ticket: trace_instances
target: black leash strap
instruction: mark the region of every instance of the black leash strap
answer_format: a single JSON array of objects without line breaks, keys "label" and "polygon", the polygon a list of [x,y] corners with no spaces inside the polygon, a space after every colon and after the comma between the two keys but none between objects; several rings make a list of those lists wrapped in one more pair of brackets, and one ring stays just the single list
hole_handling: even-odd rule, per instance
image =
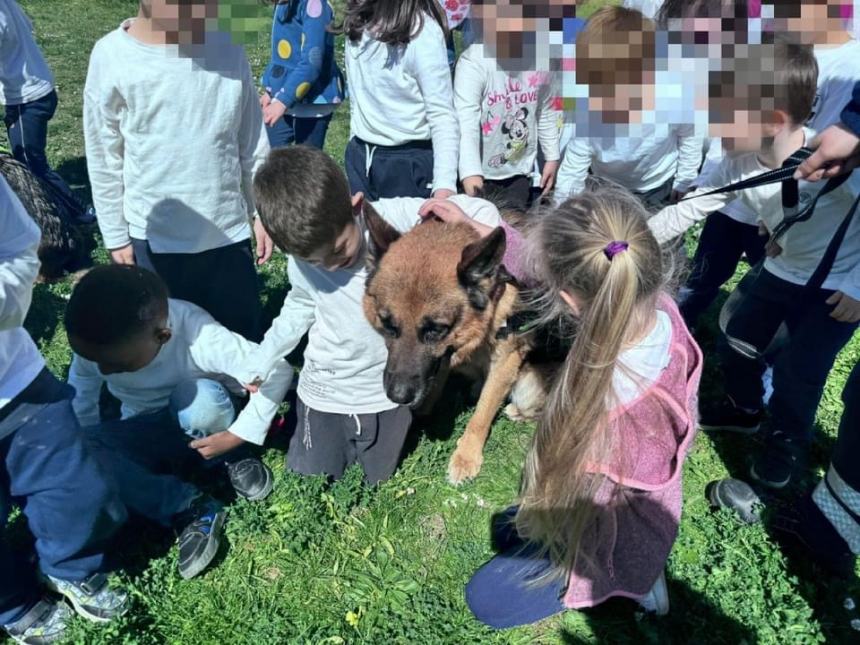
[{"label": "black leash strap", "polygon": [[860,194],[856,199],[837,230],[834,234],[821,260],[807,283],[805,287],[805,295],[807,296],[818,291],[822,286],[827,277],[830,273],[841,245],[847,233],[849,227],[860,205]]}]

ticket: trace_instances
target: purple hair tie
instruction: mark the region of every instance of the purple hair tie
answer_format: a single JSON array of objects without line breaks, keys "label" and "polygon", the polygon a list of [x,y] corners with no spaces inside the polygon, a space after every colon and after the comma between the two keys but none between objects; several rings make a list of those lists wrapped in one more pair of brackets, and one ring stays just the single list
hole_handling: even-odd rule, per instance
[{"label": "purple hair tie", "polygon": [[604,249],[604,253],[608,260],[612,261],[615,256],[622,252],[626,251],[629,247],[629,243],[625,241],[611,241]]}]

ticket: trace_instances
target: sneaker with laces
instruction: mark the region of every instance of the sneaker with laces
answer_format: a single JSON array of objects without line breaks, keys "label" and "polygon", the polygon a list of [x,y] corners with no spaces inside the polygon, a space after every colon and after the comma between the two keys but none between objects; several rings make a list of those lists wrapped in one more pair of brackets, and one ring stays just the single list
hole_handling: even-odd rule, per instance
[{"label": "sneaker with laces", "polygon": [[173,524],[182,530],[178,539],[179,553],[178,572],[184,580],[193,578],[208,567],[216,555],[220,545],[226,513],[221,503],[210,497],[202,495],[193,501],[189,509],[177,516]]},{"label": "sneaker with laces", "polygon": [[699,426],[704,431],[725,431],[746,434],[753,434],[759,431],[764,415],[764,411],[760,409],[756,411],[749,411],[736,405],[730,396],[726,395],[713,407],[703,409],[700,417]]},{"label": "sneaker with laces", "polygon": [[111,588],[108,583],[108,577],[101,573],[96,573],[81,581],[72,581],[64,580],[51,576],[46,577],[47,586],[67,599],[79,615],[93,622],[105,623],[124,614],[128,608],[127,593]]},{"label": "sneaker with laces", "polygon": [[65,635],[67,624],[72,619],[72,612],[67,605],[55,597],[46,595],[37,602],[16,622],[2,626],[8,635],[14,642],[29,645],[43,645],[60,641]]},{"label": "sneaker with laces", "polygon": [[658,616],[664,616],[668,614],[669,610],[669,604],[668,591],[664,572],[661,572],[656,582],[646,595],[638,599],[638,603],[646,612],[655,614]]},{"label": "sneaker with laces", "polygon": [[274,479],[272,471],[261,461],[255,458],[246,458],[237,462],[228,464],[227,469],[231,484],[238,495],[250,501],[258,501],[267,497],[273,489]]},{"label": "sneaker with laces", "polygon": [[777,490],[785,488],[790,482],[797,468],[797,453],[788,440],[769,440],[750,467],[750,477],[760,484],[768,488]]}]

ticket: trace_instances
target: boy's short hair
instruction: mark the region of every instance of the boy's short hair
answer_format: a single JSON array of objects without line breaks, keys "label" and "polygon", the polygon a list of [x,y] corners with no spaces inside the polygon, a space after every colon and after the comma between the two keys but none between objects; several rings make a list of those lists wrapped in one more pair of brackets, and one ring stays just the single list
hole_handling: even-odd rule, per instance
[{"label": "boy's short hair", "polygon": [[254,191],[257,211],[264,227],[278,247],[287,253],[302,258],[306,258],[325,245],[333,243],[353,217],[350,190],[344,173],[330,156],[316,148],[300,145],[273,150],[254,177]]},{"label": "boy's short hair", "polygon": [[[802,125],[810,114],[817,90],[818,66],[811,46],[798,43],[787,36],[780,35],[771,43],[755,45],[734,45],[735,57],[723,61],[722,70],[709,73],[709,95],[712,102],[721,100],[734,103],[737,110],[737,100],[744,104],[741,109],[764,113],[778,110],[786,113],[795,126]],[[711,116],[718,121],[724,120],[721,115]]]},{"label": "boy's short hair", "polygon": [[655,24],[638,11],[618,6],[607,6],[594,13],[576,39],[576,75],[578,83],[587,85],[591,88],[609,88],[621,85],[643,85],[646,74],[654,72],[656,67],[656,47]]},{"label": "boy's short hair", "polygon": [[735,19],[739,22],[730,23],[734,31],[740,26],[746,29],[746,22],[749,17],[749,4],[747,0],[665,0],[661,5],[655,16],[656,23],[662,28],[666,28],[671,20],[687,18],[721,18],[725,20]]},{"label": "boy's short hair", "polygon": [[64,320],[67,334],[92,344],[103,346],[112,346],[130,339],[149,330],[153,324],[168,315],[168,291],[163,281],[154,273],[135,265],[113,265],[95,267],[83,277],[74,289],[67,306]]}]

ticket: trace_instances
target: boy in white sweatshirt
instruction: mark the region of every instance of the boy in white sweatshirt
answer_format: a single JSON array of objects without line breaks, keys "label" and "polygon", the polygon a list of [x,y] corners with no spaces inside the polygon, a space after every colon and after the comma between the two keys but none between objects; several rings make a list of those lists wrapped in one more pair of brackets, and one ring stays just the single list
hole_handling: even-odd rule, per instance
[{"label": "boy in white sweatshirt", "polygon": [[[369,238],[363,218],[364,197],[361,193],[351,196],[344,172],[323,151],[302,147],[274,150],[255,178],[255,193],[261,219],[278,247],[290,254],[288,272],[291,287],[280,313],[257,350],[248,357],[239,371],[240,379],[252,388],[268,381],[272,365],[294,349],[307,332],[308,340],[298,384],[298,426],[288,448],[287,467],[302,474],[324,473],[337,479],[351,463],[360,462],[371,485],[390,477],[397,466],[412,416],[409,408],[389,400],[382,380],[387,357],[384,340],[364,317],[363,300],[368,270],[365,265]],[[420,197],[377,200],[372,207],[398,231],[405,232],[420,222],[419,210],[426,201]],[[500,224],[499,211],[487,201],[458,195],[450,199],[475,220],[494,227]]]},{"label": "boy in white sweatshirt", "polygon": [[[860,320],[860,220],[855,217],[821,286],[810,292],[807,287],[829,244],[860,191],[860,176],[852,176],[841,186],[820,198],[810,219],[793,225],[769,250],[763,268],[727,324],[728,343],[720,349],[726,397],[713,406],[703,406],[701,428],[722,429],[750,434],[757,432],[764,415],[762,375],[766,366],[761,356],[782,323],[788,324],[791,339],[778,355],[774,366],[773,394],[768,405],[772,425],[763,451],[755,460],[749,474],[763,485],[775,488],[785,487],[805,458],[812,436],[812,427],[825,382],[838,352],[851,338]],[[691,196],[702,196],[665,208],[648,222],[659,242],[668,242],[737,196],[754,211],[767,231],[773,231],[784,220],[780,183],[740,191],[704,196],[707,192],[781,166],[793,152],[808,142],[812,134],[801,126],[810,111],[815,94],[817,66],[810,47],[779,41],[773,46],[752,47],[734,72],[721,72],[712,84],[711,108],[716,117],[713,135],[721,136],[727,155],[705,185],[700,185]],[[810,203],[822,186],[800,181],[800,207]],[[739,99],[739,87],[743,87],[747,100]]]},{"label": "boy in white sweatshirt", "polygon": [[[253,201],[250,193],[253,173],[269,149],[254,78],[243,48],[230,42],[230,35],[206,30],[217,4],[206,0],[178,3],[172,0],[141,0],[139,14],[100,40],[92,50],[84,93],[84,129],[88,169],[101,234],[114,262],[139,265],[154,271],[167,283],[171,296],[196,303],[227,327],[251,340],[259,340],[261,309],[258,281],[250,241]],[[259,264],[265,261],[271,253],[270,242],[258,221],[254,222]]]}]

